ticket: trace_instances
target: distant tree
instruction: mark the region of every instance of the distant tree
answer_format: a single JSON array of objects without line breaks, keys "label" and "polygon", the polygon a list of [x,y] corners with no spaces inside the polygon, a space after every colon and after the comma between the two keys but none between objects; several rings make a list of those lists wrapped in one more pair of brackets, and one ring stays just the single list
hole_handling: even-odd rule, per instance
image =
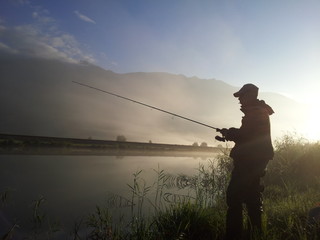
[{"label": "distant tree", "polygon": [[192,145],[192,146],[197,147],[199,146],[198,142],[194,142]]},{"label": "distant tree", "polygon": [[221,148],[222,148],[224,147],[220,144],[216,147]]},{"label": "distant tree", "polygon": [[125,142],[127,140],[125,136],[123,135],[118,135],[116,139],[116,141]]},{"label": "distant tree", "polygon": [[152,144],[152,142],[153,141],[149,140],[149,143]]},{"label": "distant tree", "polygon": [[202,142],[200,146],[201,147],[208,147],[207,143],[206,142]]}]

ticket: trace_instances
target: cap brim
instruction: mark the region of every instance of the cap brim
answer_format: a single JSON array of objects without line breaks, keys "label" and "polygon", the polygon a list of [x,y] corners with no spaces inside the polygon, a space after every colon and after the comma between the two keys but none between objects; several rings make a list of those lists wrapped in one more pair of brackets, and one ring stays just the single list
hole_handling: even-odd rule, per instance
[{"label": "cap brim", "polygon": [[240,91],[237,92],[232,95],[235,97],[240,97],[241,93],[240,95]]}]

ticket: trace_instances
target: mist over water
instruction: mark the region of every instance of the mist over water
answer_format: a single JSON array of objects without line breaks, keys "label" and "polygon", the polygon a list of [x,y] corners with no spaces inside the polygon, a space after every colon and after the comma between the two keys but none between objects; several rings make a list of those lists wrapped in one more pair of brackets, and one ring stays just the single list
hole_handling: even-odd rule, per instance
[{"label": "mist over water", "polygon": [[[58,221],[65,228],[71,228],[76,221],[94,211],[97,205],[106,206],[107,199],[115,195],[117,195],[129,198],[130,194],[130,190],[127,184],[132,184],[133,178],[133,174],[141,170],[140,177],[144,179],[147,185],[151,185],[155,182],[157,175],[155,170],[163,170],[168,174],[176,175],[181,174],[192,175],[196,174],[200,164],[206,165],[209,159],[213,159],[215,156],[199,157],[172,157],[128,156],[123,157],[107,156],[52,156],[0,155],[0,190],[10,189],[6,206],[4,206],[0,219],[0,230],[3,232],[12,226],[16,219],[21,227],[19,231],[30,231],[32,216],[32,206],[33,202],[43,196],[46,200],[41,208],[48,218],[54,221]],[[169,190],[178,193],[185,193],[177,188]],[[128,208],[121,211],[129,211]]]},{"label": "mist over water", "polygon": [[[88,64],[67,63],[62,61],[18,56],[20,55],[0,54],[0,72],[3,80],[0,90],[0,106],[2,117],[0,121],[0,133],[35,135],[42,136],[86,138],[113,140],[119,135],[125,135],[128,141],[152,142],[157,143],[185,144],[190,145],[195,142],[207,142],[211,147],[220,144],[214,140],[216,132],[210,129],[149,108],[72,83],[76,81],[130,98],[218,128],[240,127],[242,114],[237,100],[232,94],[239,89],[216,79],[202,79],[166,73],[137,73],[119,74]],[[273,108],[276,113],[271,118],[273,137],[282,136],[284,132],[292,130],[299,131],[304,123],[305,116],[303,107],[290,99],[280,95],[271,93],[261,93],[261,98]]]}]

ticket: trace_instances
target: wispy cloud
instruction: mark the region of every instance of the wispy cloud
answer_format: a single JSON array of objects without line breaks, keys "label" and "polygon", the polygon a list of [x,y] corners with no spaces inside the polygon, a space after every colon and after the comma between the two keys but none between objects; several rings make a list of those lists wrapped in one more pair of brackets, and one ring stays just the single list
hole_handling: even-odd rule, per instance
[{"label": "wispy cloud", "polygon": [[61,49],[54,47],[50,42],[51,37],[43,35],[41,31],[30,25],[24,25],[11,28],[8,27],[4,30],[0,32],[0,48],[1,50],[13,53],[18,54],[37,57],[49,59],[58,59],[68,61],[75,61],[70,57]]},{"label": "wispy cloud", "polygon": [[55,21],[51,16],[50,18],[48,11],[39,7],[37,7],[32,14],[32,17],[35,19],[40,23],[46,24],[49,23],[54,23]]},{"label": "wispy cloud", "polygon": [[3,52],[7,52],[13,54],[19,53],[16,51],[17,50],[11,48],[5,44],[1,42],[0,43],[0,50],[5,51]]},{"label": "wispy cloud", "polygon": [[11,53],[42,58],[49,59],[57,59],[69,62],[83,62],[94,63],[95,61],[93,56],[85,53],[81,50],[80,45],[76,39],[70,34],[58,31],[49,31],[38,26],[30,25],[23,25],[12,27],[2,25],[0,28],[0,50]]},{"label": "wispy cloud", "polygon": [[81,13],[77,10],[74,11],[74,12],[77,16],[78,18],[86,22],[96,24],[96,22],[92,19],[85,15]]},{"label": "wispy cloud", "polygon": [[27,0],[13,0],[18,5],[28,5],[31,10],[31,16],[36,22],[32,24],[25,24],[13,26],[10,26],[0,17],[0,50],[6,52],[20,55],[24,55],[49,59],[57,59],[70,62],[83,62],[92,63],[96,62],[92,55],[85,52],[81,45],[74,36],[66,32],[61,31],[57,23],[56,19],[52,17],[49,11],[41,6],[37,5],[33,5]]}]

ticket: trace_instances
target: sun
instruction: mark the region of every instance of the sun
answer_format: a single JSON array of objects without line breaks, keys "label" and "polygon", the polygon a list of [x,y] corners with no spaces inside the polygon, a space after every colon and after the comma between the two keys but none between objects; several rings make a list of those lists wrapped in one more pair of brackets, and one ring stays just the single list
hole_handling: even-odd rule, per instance
[{"label": "sun", "polygon": [[320,102],[316,104],[314,103],[309,105],[308,113],[306,122],[305,129],[306,137],[311,141],[320,141]]}]

